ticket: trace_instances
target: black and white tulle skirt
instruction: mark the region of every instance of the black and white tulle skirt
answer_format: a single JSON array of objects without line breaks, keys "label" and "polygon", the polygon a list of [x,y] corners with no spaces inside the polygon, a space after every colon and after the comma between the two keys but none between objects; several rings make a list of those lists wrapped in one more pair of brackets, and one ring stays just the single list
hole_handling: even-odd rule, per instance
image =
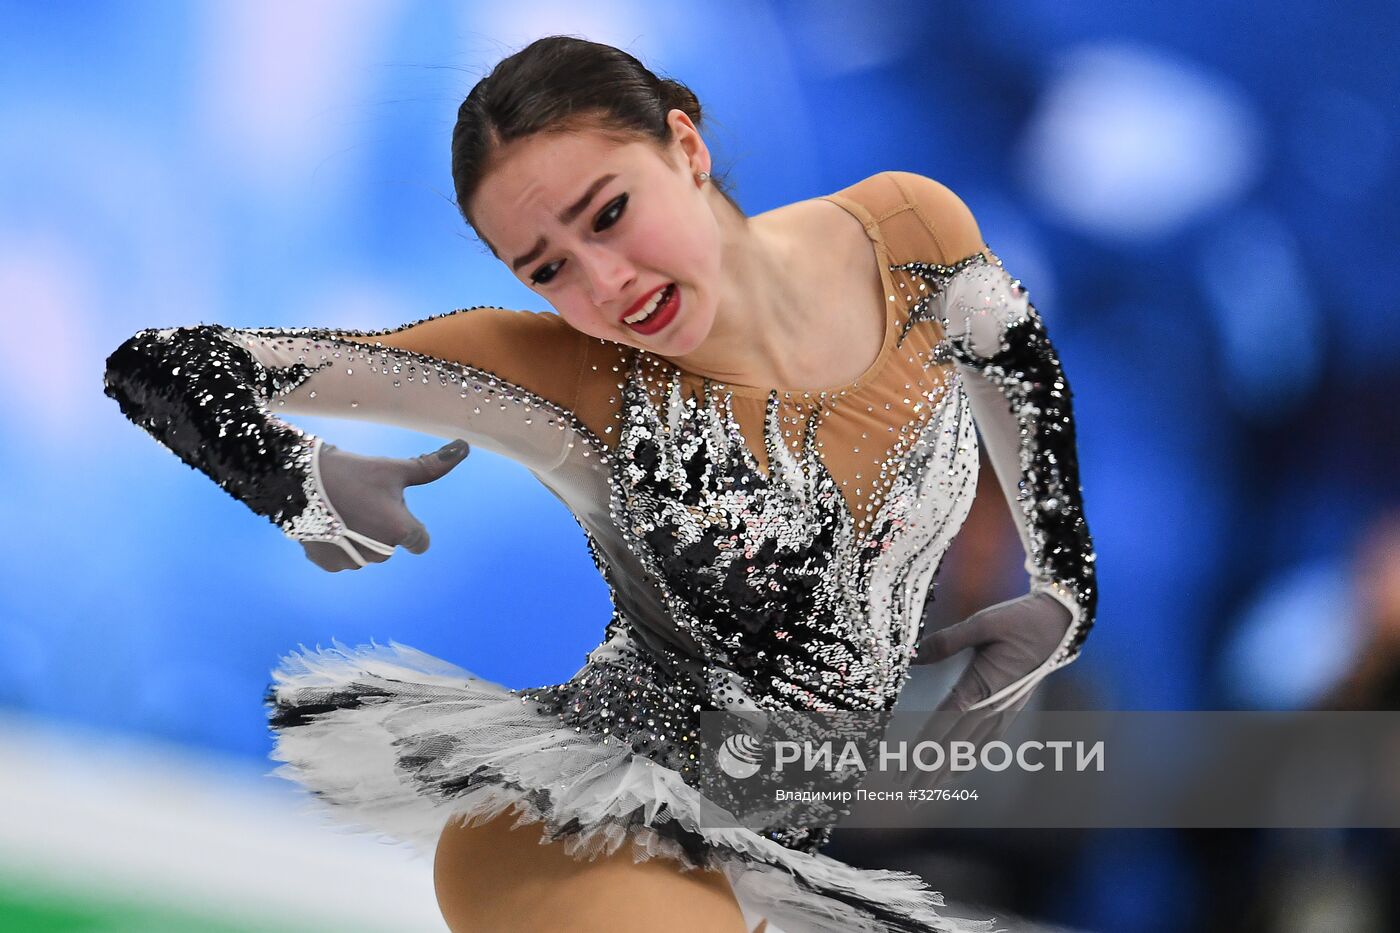
[{"label": "black and white tulle skirt", "polygon": [[509,689],[423,652],[394,643],[293,651],[274,671],[267,697],[278,765],[272,773],[298,783],[315,797],[311,805],[348,830],[379,834],[430,858],[449,818],[477,824],[514,812],[517,824],[537,822],[575,858],[592,859],[629,845],[634,859],[671,858],[680,869],[717,868],[725,873],[747,918],[766,918],[773,933],[852,933],[856,931],[991,931],[994,922],[957,919],[938,914],[944,899],[915,875],[900,871],[860,869],[819,853],[793,849],[741,825],[720,826],[700,815],[716,806],[672,769],[633,751],[627,744],[571,728],[526,692]]}]

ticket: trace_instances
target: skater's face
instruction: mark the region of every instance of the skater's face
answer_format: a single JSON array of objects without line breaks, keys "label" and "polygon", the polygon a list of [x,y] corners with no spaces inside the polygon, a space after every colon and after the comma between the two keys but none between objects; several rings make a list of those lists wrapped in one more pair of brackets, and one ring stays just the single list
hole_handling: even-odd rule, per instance
[{"label": "skater's face", "polygon": [[[587,335],[639,347],[664,356],[683,356],[705,341],[713,321],[720,270],[720,231],[712,199],[723,199],[710,183],[697,181],[696,173],[710,170],[710,156],[693,124],[682,110],[672,110],[667,118],[673,135],[664,150],[649,142],[618,143],[593,130],[533,135],[504,146],[474,195],[468,211],[475,228],[495,254],[518,279],[545,298],[568,324]],[[664,298],[658,306],[647,304],[657,294]]]}]

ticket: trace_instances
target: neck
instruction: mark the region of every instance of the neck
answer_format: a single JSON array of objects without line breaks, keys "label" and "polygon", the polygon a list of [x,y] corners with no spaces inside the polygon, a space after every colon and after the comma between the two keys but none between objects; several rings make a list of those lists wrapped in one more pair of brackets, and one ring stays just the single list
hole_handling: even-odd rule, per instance
[{"label": "neck", "polygon": [[746,218],[714,191],[720,231],[723,275],[719,285],[715,317],[709,334],[699,347],[671,360],[688,371],[720,381],[749,386],[802,384],[802,375],[797,364],[811,323],[812,306],[796,286],[802,259],[772,225],[760,217]]}]

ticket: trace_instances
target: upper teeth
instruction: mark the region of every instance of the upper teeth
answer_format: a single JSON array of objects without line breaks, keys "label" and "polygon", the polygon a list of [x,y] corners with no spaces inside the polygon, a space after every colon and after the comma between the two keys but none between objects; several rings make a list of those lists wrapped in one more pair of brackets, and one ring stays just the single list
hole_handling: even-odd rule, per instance
[{"label": "upper teeth", "polygon": [[643,320],[651,314],[669,291],[669,285],[658,292],[640,309],[635,313],[624,318],[625,323],[635,323]]}]

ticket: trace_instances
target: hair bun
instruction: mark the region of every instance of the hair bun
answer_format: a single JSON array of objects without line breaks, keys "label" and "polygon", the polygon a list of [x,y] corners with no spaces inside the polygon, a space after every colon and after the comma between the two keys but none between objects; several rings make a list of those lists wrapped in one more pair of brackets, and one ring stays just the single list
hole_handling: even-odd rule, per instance
[{"label": "hair bun", "polygon": [[702,120],[702,109],[697,97],[688,87],[672,79],[658,79],[659,98],[665,113],[673,109],[681,109],[698,128]]}]

